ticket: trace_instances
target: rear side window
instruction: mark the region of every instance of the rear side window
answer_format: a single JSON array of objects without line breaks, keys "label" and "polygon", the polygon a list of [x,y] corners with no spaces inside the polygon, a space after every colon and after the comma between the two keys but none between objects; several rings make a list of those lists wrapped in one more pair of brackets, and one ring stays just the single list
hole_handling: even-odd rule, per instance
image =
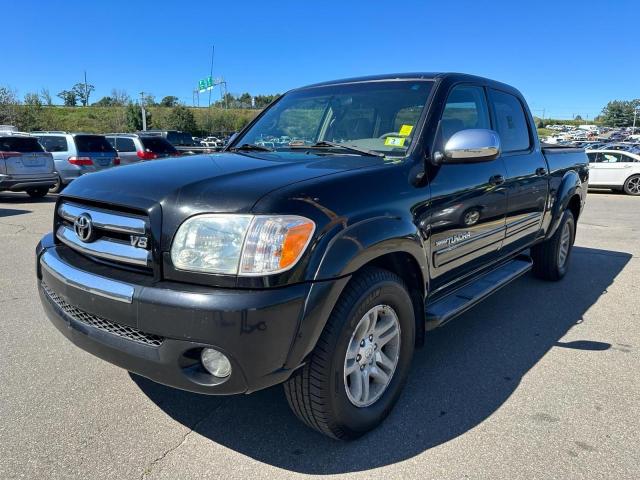
[{"label": "rear side window", "polygon": [[40,152],[44,151],[37,138],[31,137],[21,137],[13,136],[11,137],[0,137],[0,151],[5,152],[17,152],[21,153]]},{"label": "rear side window", "polygon": [[76,135],[74,138],[77,149],[80,152],[114,152],[113,147],[109,143],[104,136],[98,135]]},{"label": "rear side window", "polygon": [[39,139],[40,144],[44,147],[46,151],[51,152],[64,152],[68,151],[68,147],[67,140],[64,136],[40,136]]},{"label": "rear side window", "polygon": [[483,88],[478,86],[461,85],[453,88],[448,96],[442,116],[440,126],[443,143],[443,146],[453,134],[459,131],[469,129],[486,129],[490,128],[490,123],[488,110],[485,96]]},{"label": "rear side window", "polygon": [[136,148],[134,142],[132,138],[118,137],[116,140],[116,149],[120,152],[135,152]]},{"label": "rear side window", "polygon": [[490,89],[490,98],[495,112],[496,120],[496,129],[500,136],[503,152],[509,152],[529,149],[530,143],[530,138],[525,113],[519,100],[515,96],[499,91]]},{"label": "rear side window", "polygon": [[177,151],[168,141],[161,137],[150,137],[141,137],[140,139],[142,143],[145,150],[148,151],[159,154],[173,154],[177,152]]}]

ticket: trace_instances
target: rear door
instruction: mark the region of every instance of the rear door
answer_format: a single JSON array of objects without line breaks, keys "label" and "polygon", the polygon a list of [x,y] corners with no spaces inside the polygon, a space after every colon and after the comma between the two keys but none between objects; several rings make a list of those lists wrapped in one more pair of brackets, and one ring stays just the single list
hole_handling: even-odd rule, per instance
[{"label": "rear door", "polygon": [[37,137],[23,136],[6,136],[0,138],[0,158],[3,158],[6,173],[13,176],[51,174],[54,172],[54,168],[52,156],[45,151],[38,141]]},{"label": "rear door", "polygon": [[[503,159],[500,157],[491,161],[457,164],[441,164],[431,174],[430,183],[432,203],[431,230],[431,283],[434,290],[442,288],[499,259],[499,251],[505,235],[505,215],[507,203],[506,190],[502,184],[506,175]],[[456,132],[467,129],[492,129],[484,87],[476,85],[463,84],[455,86],[449,92],[439,124],[439,130],[433,151],[443,151],[447,140]]]},{"label": "rear door", "polygon": [[548,197],[549,186],[547,164],[541,149],[536,147],[528,112],[520,99],[511,93],[490,88],[488,89],[490,106],[494,120],[495,129],[500,136],[501,152],[507,174],[504,186],[507,190],[506,233],[503,248],[503,256],[518,250],[533,240],[540,231]]},{"label": "rear door", "polygon": [[117,153],[104,136],[100,135],[82,134],[78,134],[73,136],[76,147],[78,157],[84,159],[90,159],[91,163],[82,165],[84,170],[89,172],[102,170],[114,166]]}]

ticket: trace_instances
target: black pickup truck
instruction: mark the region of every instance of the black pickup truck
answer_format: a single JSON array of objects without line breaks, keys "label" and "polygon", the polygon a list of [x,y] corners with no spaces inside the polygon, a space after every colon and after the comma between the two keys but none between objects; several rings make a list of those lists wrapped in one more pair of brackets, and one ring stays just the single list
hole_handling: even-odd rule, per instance
[{"label": "black pickup truck", "polygon": [[41,301],[50,320],[71,342],[101,358],[163,384],[203,394],[247,394],[282,382],[293,412],[310,427],[340,440],[356,437],[380,424],[397,400],[407,376],[415,348],[423,345],[426,331],[442,325],[529,270],[542,279],[560,280],[567,272],[578,219],[585,203],[588,178],[587,157],[581,149],[542,147],[524,98],[515,88],[488,79],[460,74],[415,73],[340,80],[292,90],[277,100],[245,127],[221,153],[132,165],[82,177],[69,186],[56,202],[52,233],[43,238],[37,248],[37,278]]}]

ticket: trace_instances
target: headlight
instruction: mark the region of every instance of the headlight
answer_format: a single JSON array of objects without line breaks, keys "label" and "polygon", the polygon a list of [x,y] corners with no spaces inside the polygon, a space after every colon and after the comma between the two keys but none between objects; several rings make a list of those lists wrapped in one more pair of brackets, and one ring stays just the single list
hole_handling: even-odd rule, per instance
[{"label": "headlight", "polygon": [[184,270],[233,275],[254,276],[277,273],[287,270],[297,263],[310,241],[316,226],[311,220],[297,216],[279,216],[216,214],[205,214],[193,217],[185,221],[178,230],[171,247],[171,257],[175,267]]}]

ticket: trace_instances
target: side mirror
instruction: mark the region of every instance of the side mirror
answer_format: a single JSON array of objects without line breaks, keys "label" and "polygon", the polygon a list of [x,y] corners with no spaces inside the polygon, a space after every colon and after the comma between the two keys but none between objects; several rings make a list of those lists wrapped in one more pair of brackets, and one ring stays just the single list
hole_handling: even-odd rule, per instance
[{"label": "side mirror", "polygon": [[444,153],[440,159],[441,163],[471,163],[489,161],[494,159],[499,156],[501,150],[500,139],[498,133],[492,130],[486,129],[467,129],[456,132],[450,137],[445,146]]}]

